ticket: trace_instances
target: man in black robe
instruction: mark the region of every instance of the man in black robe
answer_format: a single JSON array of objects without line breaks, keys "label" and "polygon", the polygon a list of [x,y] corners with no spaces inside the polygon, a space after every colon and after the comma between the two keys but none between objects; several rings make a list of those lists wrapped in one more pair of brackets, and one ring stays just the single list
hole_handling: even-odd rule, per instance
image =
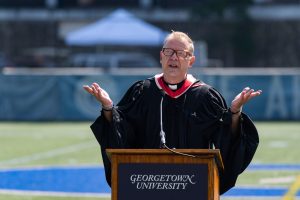
[{"label": "man in black robe", "polygon": [[242,112],[242,106],[252,98],[261,94],[261,90],[255,91],[247,87],[232,101],[230,108],[228,108],[222,96],[212,87],[196,79],[191,75],[187,73],[195,61],[193,41],[185,33],[179,32],[172,32],[166,38],[160,54],[160,60],[162,67],[162,73],[148,79],[137,82],[131,86],[118,104],[114,105],[107,92],[96,83],[89,86],[84,86],[85,90],[94,96],[102,105],[101,114],[91,126],[93,132],[101,147],[102,154],[107,181],[110,186],[111,178],[111,166],[105,151],[108,148],[160,148],[162,144],[161,130],[165,132],[165,145],[170,148],[182,149],[195,148],[204,149],[213,148],[220,149],[225,170],[220,172],[220,190],[221,194],[233,187],[239,174],[248,166],[253,157],[259,142],[258,133],[253,123],[247,115]]}]

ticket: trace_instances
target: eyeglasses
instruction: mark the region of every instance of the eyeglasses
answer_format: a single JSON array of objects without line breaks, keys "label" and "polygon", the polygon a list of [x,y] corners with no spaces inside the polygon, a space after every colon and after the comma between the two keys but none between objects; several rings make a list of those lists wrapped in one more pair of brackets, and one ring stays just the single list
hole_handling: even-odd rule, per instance
[{"label": "eyeglasses", "polygon": [[191,53],[187,51],[183,50],[176,50],[169,48],[163,48],[162,51],[165,56],[171,56],[169,57],[173,56],[173,55],[175,52],[177,57],[185,58],[192,55],[191,54]]}]

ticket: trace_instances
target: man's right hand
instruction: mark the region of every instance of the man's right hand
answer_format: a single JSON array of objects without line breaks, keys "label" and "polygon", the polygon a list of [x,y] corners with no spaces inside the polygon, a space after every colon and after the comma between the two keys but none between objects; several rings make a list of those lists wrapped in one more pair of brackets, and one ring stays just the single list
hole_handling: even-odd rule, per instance
[{"label": "man's right hand", "polygon": [[83,87],[87,92],[91,94],[101,103],[103,107],[112,107],[113,103],[114,102],[110,99],[109,94],[96,83],[93,83],[91,86],[85,85]]}]

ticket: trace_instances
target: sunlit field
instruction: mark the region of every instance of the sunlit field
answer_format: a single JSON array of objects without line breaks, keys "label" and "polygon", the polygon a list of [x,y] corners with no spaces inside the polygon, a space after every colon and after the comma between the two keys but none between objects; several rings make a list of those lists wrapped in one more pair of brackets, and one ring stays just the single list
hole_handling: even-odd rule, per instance
[{"label": "sunlit field", "polygon": [[[71,167],[78,166],[101,166],[102,162],[100,154],[100,149],[89,127],[90,123],[86,122],[32,123],[14,123],[2,122],[0,125],[0,144],[1,148],[0,155],[0,170],[15,169],[28,169],[40,167],[59,166]],[[255,122],[260,135],[260,144],[252,164],[287,164],[291,165],[300,163],[300,150],[299,146],[300,142],[300,123],[294,122]],[[300,174],[299,170],[246,170],[240,177],[237,183],[237,187],[256,187],[269,188],[283,187],[290,188]],[[67,199],[90,200],[106,200],[110,197],[101,197],[81,194],[77,196],[65,194],[56,194],[23,193],[19,191],[12,190],[11,192],[0,188],[0,200],[15,200],[19,199],[26,200],[60,200]],[[260,197],[223,197],[220,199],[235,199],[239,200],[246,199],[269,199]],[[75,183],[65,183],[69,185]],[[268,198],[272,200],[277,198]]]}]

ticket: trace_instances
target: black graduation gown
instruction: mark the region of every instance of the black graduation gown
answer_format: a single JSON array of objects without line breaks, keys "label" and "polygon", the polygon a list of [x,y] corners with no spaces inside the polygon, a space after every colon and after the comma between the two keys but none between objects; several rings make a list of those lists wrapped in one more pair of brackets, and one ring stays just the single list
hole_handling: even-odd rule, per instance
[{"label": "black graduation gown", "polygon": [[238,176],[249,164],[253,157],[259,142],[258,134],[253,122],[242,112],[238,134],[231,134],[231,113],[227,107],[223,98],[215,89],[208,85],[204,84],[196,84],[197,86],[190,87],[184,94],[177,98],[172,98],[166,94],[163,94],[156,84],[154,78],[150,78],[144,81],[140,81],[131,86],[122,99],[113,109],[113,119],[111,123],[106,120],[102,113],[91,126],[92,131],[100,145],[105,169],[106,179],[109,185],[111,181],[111,168],[110,163],[105,152],[105,148],[159,148],[161,143],[160,132],[160,105],[162,97],[163,99],[163,128],[166,134],[166,143],[169,148],[199,148],[201,149],[210,148],[212,143],[215,148],[220,150],[224,165],[224,171],[220,172],[220,193],[222,194],[234,186]]}]

